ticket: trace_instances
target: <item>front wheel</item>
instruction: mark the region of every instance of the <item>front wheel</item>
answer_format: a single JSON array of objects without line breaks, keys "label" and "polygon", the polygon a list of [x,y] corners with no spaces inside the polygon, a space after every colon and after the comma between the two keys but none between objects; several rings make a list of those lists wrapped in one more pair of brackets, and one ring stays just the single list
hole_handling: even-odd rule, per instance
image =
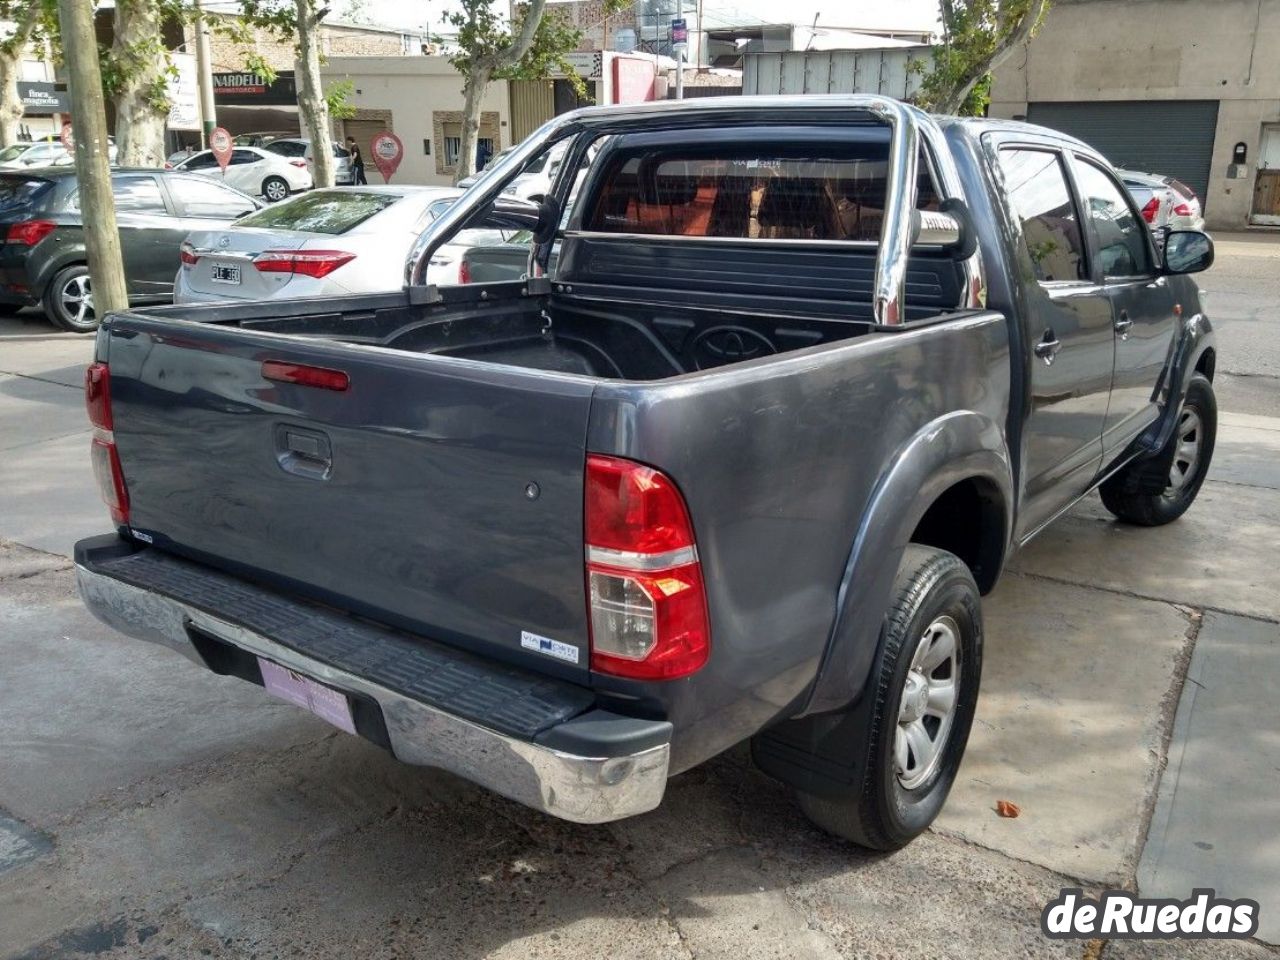
[{"label": "front wheel", "polygon": [[44,310],[49,320],[62,329],[74,332],[91,332],[97,328],[98,322],[94,308],[88,265],[76,264],[65,268],[55,275],[44,297]]},{"label": "front wheel", "polygon": [[1099,491],[1104,505],[1115,517],[1127,522],[1145,526],[1163,525],[1179,518],[1194,501],[1206,477],[1215,447],[1217,418],[1216,398],[1210,381],[1201,374],[1193,374],[1184,401],[1178,413],[1174,431],[1163,449],[1155,456],[1131,463],[1103,483]]},{"label": "front wheel", "polygon": [[895,582],[894,597],[882,629],[881,647],[864,696],[873,698],[862,741],[850,745],[862,780],[853,790],[825,796],[799,792],[800,807],[819,828],[877,851],[899,849],[926,829],[938,815],[953,783],[965,748],[976,707],[982,660],[982,620],[978,588],[968,568],[957,556],[939,549],[911,544],[904,553]]},{"label": "front wheel", "polygon": [[262,185],[262,194],[270,203],[279,202],[289,197],[290,191],[287,181],[278,176],[270,176],[265,179]]}]

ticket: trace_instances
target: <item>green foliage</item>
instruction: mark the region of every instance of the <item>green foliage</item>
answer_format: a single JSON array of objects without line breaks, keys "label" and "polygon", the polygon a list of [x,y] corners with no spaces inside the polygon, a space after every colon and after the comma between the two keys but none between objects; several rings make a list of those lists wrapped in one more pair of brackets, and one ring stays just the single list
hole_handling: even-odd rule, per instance
[{"label": "green foliage", "polygon": [[51,42],[57,50],[60,46],[60,39],[57,9],[57,0],[0,0],[0,20],[10,25],[0,33],[0,56],[15,56],[21,53],[28,43],[42,44],[47,41]]},{"label": "green foliage", "polygon": [[922,107],[938,112],[965,115],[983,115],[990,98],[991,71],[1014,46],[1029,39],[1041,23],[1049,5],[1047,0],[940,0],[940,17],[943,28],[942,42],[934,48],[931,65],[919,60],[911,68],[925,74],[917,100]]},{"label": "green foliage", "polygon": [[354,105],[350,102],[350,98],[355,89],[353,80],[344,79],[330,84],[324,94],[330,118],[342,120],[350,119],[356,116],[357,111]]},{"label": "green foliage", "polygon": [[[586,85],[568,63],[566,55],[580,44],[583,34],[562,12],[549,10],[541,3],[526,3],[517,8],[513,19],[509,23],[498,8],[505,9],[506,5],[495,0],[461,0],[459,9],[447,15],[446,20],[458,31],[457,42],[460,51],[449,60],[464,77],[483,76],[487,79],[513,79],[538,80],[559,73],[572,84],[579,96],[586,96]],[[603,13],[607,16],[630,7],[629,0],[606,0]],[[526,31],[526,21],[531,16],[536,17],[531,41],[525,50],[520,50],[520,42]]]}]

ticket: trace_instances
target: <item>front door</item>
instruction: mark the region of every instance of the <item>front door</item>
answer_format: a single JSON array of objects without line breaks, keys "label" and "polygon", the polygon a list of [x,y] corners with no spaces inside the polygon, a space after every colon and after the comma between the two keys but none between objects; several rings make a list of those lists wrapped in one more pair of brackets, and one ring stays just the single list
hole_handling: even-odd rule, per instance
[{"label": "front door", "polygon": [[1264,126],[1258,162],[1253,199],[1251,221],[1256,224],[1280,226],[1280,126]]},{"label": "front door", "polygon": [[1028,350],[1031,408],[1023,428],[1022,467],[1022,507],[1018,522],[1018,537],[1027,537],[1084,493],[1096,477],[1102,458],[1101,440],[1111,382],[1113,357],[1112,308],[1105,288],[1090,276],[1079,215],[1069,189],[1064,160],[1056,149],[1015,145],[999,150],[1001,170],[1018,234],[1022,273],[1036,282],[1027,282]]},{"label": "front door", "polygon": [[1159,275],[1151,237],[1130,196],[1107,170],[1087,158],[1077,155],[1072,158],[1080,207],[1089,212],[1087,219],[1093,279],[1102,284],[1110,303],[1114,325],[1114,373],[1103,433],[1103,456],[1108,462],[1125,451],[1134,438],[1156,419],[1163,373],[1167,368],[1177,332],[1172,292],[1166,280]]}]

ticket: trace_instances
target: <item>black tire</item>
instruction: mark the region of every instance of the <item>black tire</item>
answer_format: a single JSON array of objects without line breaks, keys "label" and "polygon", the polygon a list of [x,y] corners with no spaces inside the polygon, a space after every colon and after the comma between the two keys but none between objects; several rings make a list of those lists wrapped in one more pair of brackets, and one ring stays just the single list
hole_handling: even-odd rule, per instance
[{"label": "black tire", "polygon": [[[820,828],[862,846],[883,851],[899,849],[931,825],[945,802],[962,758],[975,711],[980,681],[982,650],[982,620],[979,591],[969,569],[953,554],[934,548],[910,544],[903,556],[895,583],[894,596],[882,629],[880,649],[864,695],[874,698],[865,727],[865,742],[852,745],[862,782],[850,791],[832,797],[799,792],[800,809]],[[948,732],[942,735],[932,768],[918,770],[920,781],[903,780],[895,760],[895,746],[903,713],[903,698],[915,657],[932,627],[946,619],[955,627],[959,678]]]},{"label": "black tire", "polygon": [[[1104,506],[1121,521],[1144,526],[1156,526],[1169,523],[1181,517],[1194,501],[1208,472],[1216,440],[1217,411],[1215,395],[1210,380],[1197,372],[1192,377],[1173,432],[1165,446],[1158,454],[1129,464],[1102,484],[1100,492]],[[1186,454],[1187,444],[1193,442],[1196,453],[1193,462]]]},{"label": "black tire", "polygon": [[283,177],[273,175],[265,178],[262,184],[262,195],[270,203],[278,202],[288,198],[291,191],[288,183]]},{"label": "black tire", "polygon": [[60,270],[50,283],[43,297],[43,308],[49,320],[61,329],[73,332],[91,332],[97,329],[99,322],[92,306],[88,266],[84,264],[74,264]]}]

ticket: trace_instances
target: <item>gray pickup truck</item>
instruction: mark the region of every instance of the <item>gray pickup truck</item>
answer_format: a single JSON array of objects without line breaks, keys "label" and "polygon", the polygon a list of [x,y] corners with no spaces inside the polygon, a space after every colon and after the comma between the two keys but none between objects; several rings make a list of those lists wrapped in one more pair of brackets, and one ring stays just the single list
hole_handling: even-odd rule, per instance
[{"label": "gray pickup truck", "polygon": [[[116,313],[103,323],[86,381],[94,466],[116,530],[76,545],[79,590],[93,613],[122,632],[174,648],[215,673],[256,683],[415,764],[445,768],[519,802],[571,821],[602,822],[654,809],[670,777],[748,739],[757,764],[796,789],[803,808],[821,827],[875,849],[900,847],[934,820],[957,773],[977,701],[984,643],[979,595],[993,589],[1011,553],[1094,488],[1119,519],[1148,526],[1175,520],[1197,495],[1215,444],[1214,340],[1190,274],[1212,263],[1212,241],[1200,232],[1173,232],[1160,254],[1112,168],[1084,143],[1032,125],[933,117],[885,97],[739,98],[582,110],[554,119],[489,172],[418,241],[401,292],[344,299],[174,307]],[[424,281],[432,252],[457,231],[486,223],[510,180],[557,147],[566,157],[539,211],[522,279],[439,288]]]}]

